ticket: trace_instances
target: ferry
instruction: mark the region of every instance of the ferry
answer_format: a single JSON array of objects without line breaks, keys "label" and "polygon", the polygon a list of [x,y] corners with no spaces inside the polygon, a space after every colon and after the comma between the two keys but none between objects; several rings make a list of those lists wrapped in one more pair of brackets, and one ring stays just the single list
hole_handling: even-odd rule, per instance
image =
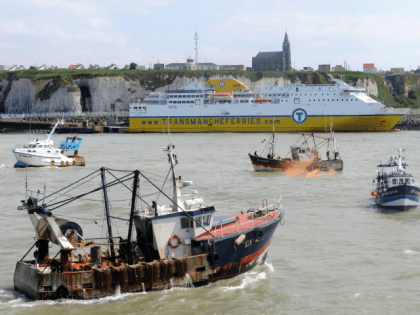
[{"label": "ferry", "polygon": [[152,93],[142,102],[130,104],[130,127],[126,132],[160,132],[164,131],[179,132],[271,132],[273,124],[278,132],[317,132],[326,131],[332,122],[336,131],[389,131],[410,109],[387,107],[368,96],[364,88],[350,86],[340,79],[335,79],[330,75],[331,83],[326,85],[288,84],[282,87],[278,86],[270,86],[260,87],[258,91],[252,91],[243,83],[233,78],[211,79],[204,83],[193,83],[181,89]]}]

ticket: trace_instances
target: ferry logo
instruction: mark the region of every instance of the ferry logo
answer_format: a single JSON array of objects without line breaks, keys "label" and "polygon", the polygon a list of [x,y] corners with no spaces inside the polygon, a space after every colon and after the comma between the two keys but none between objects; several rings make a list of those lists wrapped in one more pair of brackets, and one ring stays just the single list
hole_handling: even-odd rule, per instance
[{"label": "ferry logo", "polygon": [[293,121],[300,124],[305,122],[307,118],[307,112],[303,109],[295,109],[292,114]]},{"label": "ferry logo", "polygon": [[219,84],[220,87],[224,87],[225,86],[225,82],[224,81],[220,81]]}]

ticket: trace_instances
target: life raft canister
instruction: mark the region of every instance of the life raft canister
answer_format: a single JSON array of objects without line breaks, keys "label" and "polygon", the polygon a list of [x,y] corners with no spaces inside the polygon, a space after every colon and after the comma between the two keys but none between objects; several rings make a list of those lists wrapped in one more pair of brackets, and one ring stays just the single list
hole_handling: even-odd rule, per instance
[{"label": "life raft canister", "polygon": [[[177,235],[172,235],[169,240],[168,242],[171,247],[174,248],[178,248],[181,243],[181,240],[179,236]],[[173,244],[173,239],[176,239],[177,241],[177,243],[175,244]]]}]

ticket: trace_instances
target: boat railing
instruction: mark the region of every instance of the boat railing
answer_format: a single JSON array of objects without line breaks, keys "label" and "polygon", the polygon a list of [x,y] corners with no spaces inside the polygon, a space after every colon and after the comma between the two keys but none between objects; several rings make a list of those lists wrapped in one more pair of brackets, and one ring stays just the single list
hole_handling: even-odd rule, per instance
[{"label": "boat railing", "polygon": [[29,148],[28,144],[16,144],[15,147],[17,149],[27,149]]},{"label": "boat railing", "polygon": [[[246,213],[245,215],[248,215],[248,220],[240,224],[239,216],[236,217],[236,232],[237,234],[255,227],[255,221],[263,220],[267,223],[276,217],[276,211],[280,211],[279,215],[282,215],[282,196],[277,201],[269,205],[268,206],[267,199],[263,199],[262,205],[263,207]],[[224,229],[223,227],[225,224],[232,223],[232,217],[227,217],[229,218],[219,221],[215,227],[214,232],[214,236],[217,240],[218,236],[218,232],[220,232],[220,237],[223,238],[224,236]],[[248,225],[251,220],[251,226]]]}]

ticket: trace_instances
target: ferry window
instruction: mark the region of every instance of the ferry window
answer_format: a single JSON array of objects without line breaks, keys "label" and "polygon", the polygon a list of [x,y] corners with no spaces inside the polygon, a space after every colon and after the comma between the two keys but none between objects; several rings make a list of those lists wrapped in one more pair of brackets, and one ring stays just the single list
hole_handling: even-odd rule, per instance
[{"label": "ferry window", "polygon": [[299,92],[299,90],[300,89],[296,88],[296,92]]},{"label": "ferry window", "polygon": [[348,101],[348,100],[349,99],[345,100]]},{"label": "ferry window", "polygon": [[353,101],[353,99],[350,100]]},{"label": "ferry window", "polygon": [[326,100],[329,101],[329,99]]},{"label": "ferry window", "polygon": [[406,178],[408,179],[405,179],[405,183],[408,184],[410,183],[410,179]]},{"label": "ferry window", "polygon": [[397,184],[397,179],[393,178],[395,179],[392,179],[392,184],[395,185]]},{"label": "ferry window", "polygon": [[196,224],[196,228],[201,227],[202,225],[202,217],[197,217],[195,218]]},{"label": "ferry window", "polygon": [[186,95],[181,96],[184,98],[186,98]]},{"label": "ferry window", "polygon": [[182,100],[182,104],[185,104],[187,102],[183,101]]}]

